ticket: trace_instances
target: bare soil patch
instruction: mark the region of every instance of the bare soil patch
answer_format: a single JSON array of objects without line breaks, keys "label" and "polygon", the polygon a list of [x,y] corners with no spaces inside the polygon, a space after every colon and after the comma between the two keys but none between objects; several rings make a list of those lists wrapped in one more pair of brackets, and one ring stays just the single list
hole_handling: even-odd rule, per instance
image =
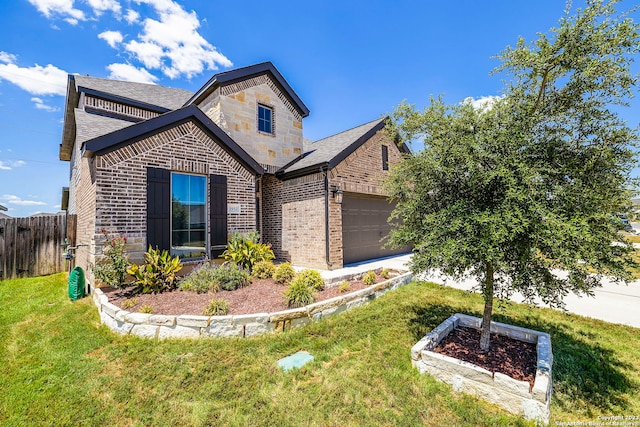
[{"label": "bare soil patch", "polygon": [[[108,298],[110,303],[131,312],[139,311],[144,306],[150,306],[153,310],[153,314],[176,315],[202,315],[205,308],[213,298],[225,300],[229,306],[229,315],[276,312],[289,309],[283,295],[286,289],[286,285],[281,285],[270,279],[254,279],[249,286],[232,291],[223,290],[199,294],[195,292],[177,290],[156,294],[133,294],[133,288],[119,289],[107,287],[101,289]],[[360,280],[351,280],[348,292],[341,293],[338,285],[327,287],[316,294],[315,302],[321,301],[360,290],[368,287]],[[387,280],[378,275],[376,283]],[[123,307],[124,303],[133,305]]]},{"label": "bare soil patch", "polygon": [[444,338],[433,351],[445,355],[474,364],[491,372],[499,372],[520,381],[528,381],[532,387],[534,383],[537,363],[537,349],[535,344],[516,340],[503,335],[491,334],[490,343],[490,350],[486,353],[481,351],[479,344],[480,338],[480,330],[467,327],[460,327],[455,329]]}]

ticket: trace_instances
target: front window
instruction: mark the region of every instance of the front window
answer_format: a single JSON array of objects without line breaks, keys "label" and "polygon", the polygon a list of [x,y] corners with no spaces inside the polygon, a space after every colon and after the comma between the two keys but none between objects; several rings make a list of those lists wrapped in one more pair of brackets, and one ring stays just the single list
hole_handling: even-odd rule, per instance
[{"label": "front window", "polygon": [[269,107],[258,104],[258,131],[266,133],[273,134],[273,109]]},{"label": "front window", "polygon": [[171,178],[172,203],[171,222],[172,226],[171,239],[171,254],[183,258],[197,258],[204,257],[206,253],[206,177],[177,173],[172,173]]}]

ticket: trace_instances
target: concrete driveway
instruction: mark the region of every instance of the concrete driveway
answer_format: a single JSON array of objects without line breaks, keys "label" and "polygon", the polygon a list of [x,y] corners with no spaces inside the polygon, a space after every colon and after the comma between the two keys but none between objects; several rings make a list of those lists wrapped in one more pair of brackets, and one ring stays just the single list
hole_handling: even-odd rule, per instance
[{"label": "concrete driveway", "polygon": [[[618,285],[609,280],[605,279],[601,288],[594,289],[595,297],[579,297],[571,293],[565,298],[566,310],[569,312],[618,324],[622,324],[640,328],[640,281],[635,281],[627,285]],[[337,275],[341,272],[362,272],[380,267],[400,269],[407,269],[406,265],[411,259],[411,254],[349,265],[344,269],[327,272],[322,272],[331,275]],[[474,280],[467,280],[459,281],[437,274],[421,277],[421,279],[430,281],[465,290],[469,290],[478,283]],[[512,299],[516,302],[522,302],[523,298],[517,294]],[[541,302],[537,302],[541,306],[545,306]],[[640,223],[633,223],[638,224],[640,232]]]}]

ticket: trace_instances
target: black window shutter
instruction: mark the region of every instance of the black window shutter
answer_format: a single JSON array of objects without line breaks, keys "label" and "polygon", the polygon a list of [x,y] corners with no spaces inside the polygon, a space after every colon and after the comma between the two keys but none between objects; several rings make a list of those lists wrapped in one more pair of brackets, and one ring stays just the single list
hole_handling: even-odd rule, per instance
[{"label": "black window shutter", "polygon": [[213,247],[227,244],[227,177],[222,175],[210,175],[210,245]]},{"label": "black window shutter", "polygon": [[171,199],[170,176],[170,171],[165,169],[149,167],[147,169],[147,245],[162,250],[170,250],[170,219]]}]

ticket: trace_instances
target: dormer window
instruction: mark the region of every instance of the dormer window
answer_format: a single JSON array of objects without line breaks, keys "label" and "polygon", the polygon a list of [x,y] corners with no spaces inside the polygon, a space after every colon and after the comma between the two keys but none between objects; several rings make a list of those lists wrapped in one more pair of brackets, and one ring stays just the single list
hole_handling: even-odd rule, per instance
[{"label": "dormer window", "polygon": [[270,134],[274,135],[274,128],[273,124],[274,112],[273,108],[262,104],[258,104],[258,131],[264,133]]}]

